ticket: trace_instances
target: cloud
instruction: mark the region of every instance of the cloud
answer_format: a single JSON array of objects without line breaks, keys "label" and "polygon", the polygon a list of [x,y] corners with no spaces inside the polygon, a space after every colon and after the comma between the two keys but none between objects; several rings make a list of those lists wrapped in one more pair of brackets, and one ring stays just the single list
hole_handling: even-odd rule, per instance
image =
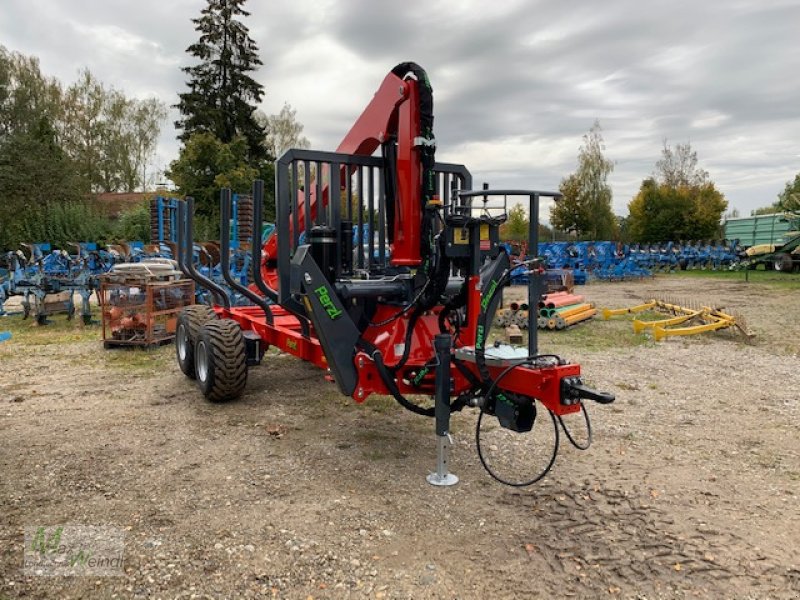
[{"label": "cloud", "polygon": [[[287,0],[282,2],[250,2],[247,22],[265,63],[256,75],[268,91],[261,109],[273,114],[289,101],[315,148],[334,149],[388,72],[396,63],[413,59],[428,70],[434,88],[436,136],[441,160],[466,163],[477,181],[505,187],[554,188],[574,167],[582,136],[598,118],[616,171],[610,176],[616,212],[624,214],[642,179],[651,173],[665,138],[671,143],[689,142],[731,204],[744,212],[771,203],[786,181],[800,171],[799,55],[796,45],[800,8],[794,0],[660,1],[615,0],[604,4],[549,0],[486,3],[479,0],[409,0],[405,2]],[[104,82],[137,96],[156,95],[172,106],[185,83],[179,67],[190,63],[184,49],[196,38],[191,21],[205,4],[204,0],[59,2],[55,0],[5,0],[0,37],[8,48],[41,57],[42,69],[68,83],[86,65]],[[178,154],[172,115],[163,132],[158,156],[162,167]]]}]

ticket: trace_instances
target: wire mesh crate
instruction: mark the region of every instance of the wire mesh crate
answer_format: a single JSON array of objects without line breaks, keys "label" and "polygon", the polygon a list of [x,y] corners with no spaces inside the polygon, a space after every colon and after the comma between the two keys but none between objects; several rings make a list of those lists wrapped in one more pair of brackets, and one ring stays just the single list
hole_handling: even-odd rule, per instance
[{"label": "wire mesh crate", "polygon": [[173,339],[175,333],[178,315],[183,307],[194,304],[194,282],[190,280],[162,281],[135,280],[129,279],[123,282],[105,279],[101,282],[100,299],[102,311],[103,339],[105,347],[134,345],[149,347],[166,343]]}]

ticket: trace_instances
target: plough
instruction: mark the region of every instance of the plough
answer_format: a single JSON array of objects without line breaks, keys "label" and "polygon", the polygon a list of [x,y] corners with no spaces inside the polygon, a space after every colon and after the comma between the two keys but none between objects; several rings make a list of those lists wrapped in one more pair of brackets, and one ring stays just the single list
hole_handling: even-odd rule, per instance
[{"label": "plough", "polygon": [[[673,272],[677,270],[707,269],[714,270],[733,267],[739,263],[741,253],[738,241],[715,241],[669,242],[654,244],[623,244],[607,241],[571,242],[543,242],[538,244],[538,255],[549,269],[567,269],[575,272],[575,283],[582,284],[587,273],[597,279],[615,281],[642,279],[649,277],[658,272]],[[514,279],[513,283],[525,283],[526,274],[520,270]]]},{"label": "plough", "polygon": [[662,319],[650,320],[633,319],[633,333],[651,332],[656,342],[671,336],[686,336],[728,328],[735,328],[749,341],[753,336],[747,330],[746,324],[741,316],[735,316],[724,312],[719,308],[707,306],[686,306],[674,301],[653,299],[641,304],[630,307],[617,309],[603,309],[602,314],[603,319],[607,320],[613,316],[641,313],[647,311],[658,311],[671,315]]},{"label": "plough", "polygon": [[6,314],[2,303],[9,297],[15,295],[22,296],[22,310],[24,318],[33,315],[39,324],[45,324],[49,315],[66,312],[68,319],[72,319],[76,311],[73,295],[77,292],[81,298],[81,316],[86,324],[91,322],[90,298],[98,286],[97,277],[109,269],[114,262],[106,251],[99,250],[94,243],[74,243],[75,254],[70,254],[64,250],[51,250],[49,244],[22,244],[23,250],[6,254],[7,274],[0,287],[0,314]]},{"label": "plough", "polygon": [[[251,197],[232,193],[229,214],[226,219],[228,223],[230,244],[227,258],[233,278],[243,286],[251,284],[252,256],[249,247],[253,233],[253,205]],[[151,201],[150,209],[151,221],[151,237],[156,243],[151,245],[152,251],[145,257],[177,259],[179,199],[159,196]],[[191,258],[197,271],[204,277],[213,281],[228,295],[230,303],[234,306],[247,306],[253,304],[248,298],[229,286],[223,274],[222,255],[219,241],[193,242]],[[212,305],[213,301],[207,290],[198,286],[195,293],[197,303]],[[267,225],[266,230],[271,231],[271,225]]]},{"label": "plough", "polygon": [[[499,226],[505,221],[508,198],[519,197],[527,201],[531,217],[528,246],[537,248],[539,199],[559,197],[557,193],[532,190],[472,189],[471,173],[462,165],[435,162],[431,89],[425,72],[415,63],[402,63],[391,72],[335,152],[290,149],[276,162],[276,228],[261,246],[264,182],[253,183],[252,284],[245,286],[233,276],[227,262],[220,267],[227,285],[252,301],[252,306],[235,307],[221,286],[195,269],[192,253],[194,200],[178,203],[179,264],[184,271],[215,298],[215,306],[186,307],[178,319],[175,343],[178,364],[185,375],[196,380],[207,399],[220,403],[240,396],[246,387],[248,368],[260,363],[269,345],[329,371],[340,391],[360,404],[373,394],[389,395],[413,413],[436,418],[437,464],[427,481],[435,485],[451,485],[459,480],[447,469],[450,413],[472,407],[479,410],[475,436],[480,460],[492,477],[508,485],[527,486],[547,475],[558,451],[559,428],[576,447],[589,448],[570,434],[564,417],[580,414],[589,423],[584,399],[609,404],[615,396],[589,389],[582,381],[580,366],[552,354],[540,353],[535,327],[529,334],[527,348],[488,344],[488,333],[505,286],[510,282],[512,265],[499,240]],[[494,444],[486,444],[484,435],[491,417],[509,434],[530,436],[538,418],[540,431],[549,422],[555,432],[549,462],[525,477],[508,480],[493,461]],[[231,190],[221,190],[220,256],[227,257],[230,247]],[[540,297],[539,261],[529,260],[528,304],[535,307]],[[418,403],[417,396],[434,397],[433,407]]]},{"label": "plough", "polygon": [[[175,259],[177,255],[178,221],[178,199],[158,196],[151,202],[151,243],[147,244],[141,241],[119,241],[108,245],[106,249],[100,248],[97,243],[87,242],[68,244],[68,250],[54,249],[47,243],[22,244],[20,250],[4,255],[4,267],[0,269],[0,316],[5,315],[5,302],[12,296],[22,296],[22,312],[25,318],[33,315],[40,324],[46,323],[49,315],[65,312],[70,320],[76,312],[74,293],[81,297],[81,316],[86,323],[91,321],[90,297],[99,289],[98,277],[108,272],[116,265],[163,259]],[[231,243],[228,260],[233,277],[244,286],[252,281],[252,258],[249,248],[253,224],[252,201],[249,197],[233,195],[230,228]],[[222,260],[218,242],[198,242],[193,245],[192,260],[202,275],[215,281],[225,292],[234,306],[253,305],[247,298],[228,285],[222,273]],[[212,300],[205,289],[198,289],[196,301],[211,304]],[[272,225],[265,224],[265,230],[271,232]]]}]

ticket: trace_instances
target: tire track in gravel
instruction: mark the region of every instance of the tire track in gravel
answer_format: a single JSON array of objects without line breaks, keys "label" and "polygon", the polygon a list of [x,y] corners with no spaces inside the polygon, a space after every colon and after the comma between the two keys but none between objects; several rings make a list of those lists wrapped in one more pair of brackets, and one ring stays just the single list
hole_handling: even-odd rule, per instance
[{"label": "tire track in gravel", "polygon": [[[650,590],[657,593],[667,586],[715,596],[722,589],[736,589],[775,598],[797,598],[800,593],[800,570],[785,567],[786,562],[777,557],[765,555],[745,539],[733,533],[689,517],[682,518],[681,528],[675,527],[675,519],[663,510],[644,500],[641,494],[586,483],[578,489],[545,492],[536,496],[516,492],[500,497],[498,501],[516,510],[528,510],[542,517],[529,520],[533,525],[518,532],[520,545],[541,556],[553,572],[576,575],[584,591]],[[687,535],[678,530],[694,530]]]}]

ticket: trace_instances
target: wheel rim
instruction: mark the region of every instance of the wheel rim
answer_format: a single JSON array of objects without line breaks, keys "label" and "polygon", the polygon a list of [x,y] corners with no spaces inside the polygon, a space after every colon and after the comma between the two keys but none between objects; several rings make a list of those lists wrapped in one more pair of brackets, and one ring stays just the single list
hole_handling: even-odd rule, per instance
[{"label": "wheel rim", "polygon": [[181,361],[186,361],[188,352],[187,343],[188,343],[186,329],[182,323],[178,326],[178,330],[176,335],[177,339],[176,341],[177,345],[178,356]]},{"label": "wheel rim", "polygon": [[197,378],[204,383],[207,379],[208,373],[208,366],[207,362],[208,354],[205,342],[200,341],[198,344],[196,350],[196,366]]}]

